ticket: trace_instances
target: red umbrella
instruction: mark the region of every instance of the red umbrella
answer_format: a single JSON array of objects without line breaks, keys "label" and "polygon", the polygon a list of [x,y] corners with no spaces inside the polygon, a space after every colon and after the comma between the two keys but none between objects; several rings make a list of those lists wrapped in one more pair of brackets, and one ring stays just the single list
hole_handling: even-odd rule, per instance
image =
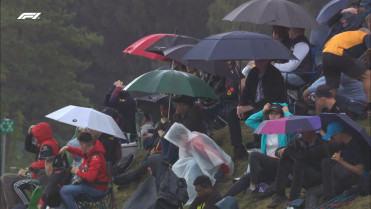
[{"label": "red umbrella", "polygon": [[138,40],[132,44],[124,50],[123,49],[123,53],[127,53],[129,54],[143,56],[149,58],[153,60],[172,61],[172,60],[161,55],[151,52],[145,51],[145,49],[161,38],[168,35],[172,35],[174,36],[177,34],[151,34],[153,35],[149,35]]}]

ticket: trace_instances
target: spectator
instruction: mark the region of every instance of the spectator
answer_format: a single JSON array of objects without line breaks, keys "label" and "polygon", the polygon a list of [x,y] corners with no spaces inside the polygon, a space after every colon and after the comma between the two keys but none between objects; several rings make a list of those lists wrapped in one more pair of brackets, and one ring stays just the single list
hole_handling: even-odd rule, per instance
[{"label": "spectator", "polygon": [[122,90],[125,86],[122,81],[119,80],[115,82],[114,81],[113,85],[107,93],[104,100],[104,104],[106,107],[110,107],[115,109],[121,114],[122,118],[122,128],[121,126],[122,131],[126,133],[130,133],[130,135],[136,135],[135,113],[137,112],[136,107],[136,102],[134,98],[133,99],[129,93],[129,92]]},{"label": "spectator", "polygon": [[144,113],[143,116],[143,120],[142,118],[140,133],[141,131],[141,137],[144,137],[142,138],[152,135],[152,133],[149,133],[155,129],[154,127],[150,116],[149,113]]},{"label": "spectator", "polygon": [[[278,69],[271,65],[269,60],[256,60],[255,63],[256,66],[250,71],[246,80],[238,106],[229,111],[227,121],[228,120],[231,143],[234,148],[232,157],[234,160],[247,158],[247,152],[245,148],[242,144],[242,137],[240,124],[240,120],[245,120],[252,114],[263,108],[266,103],[280,102],[284,102],[286,97],[283,78]],[[257,145],[255,146],[260,146],[260,142],[257,138],[255,141]]]},{"label": "spectator", "polygon": [[[172,167],[172,169],[177,176],[183,178],[188,182],[193,182],[197,176],[202,175],[208,176],[214,185],[215,180],[219,180],[225,176],[233,174],[234,166],[229,156],[210,138],[204,134],[189,131],[186,127],[178,123],[174,123],[165,136],[165,138],[175,145],[179,147],[179,159]],[[194,190],[196,189],[189,183],[187,189],[189,197],[189,204],[193,201],[196,196]]]},{"label": "spectator", "polygon": [[276,191],[278,195],[266,206],[269,208],[275,207],[287,201],[286,193],[285,191],[289,174],[292,174],[292,179],[290,189],[289,201],[293,201],[299,197],[302,187],[307,189],[320,184],[321,182],[321,160],[329,156],[328,145],[321,139],[321,135],[315,133],[317,131],[305,131],[301,132],[301,136],[291,139],[287,147],[280,148],[276,152],[276,154],[280,159],[278,167],[276,180],[272,189]]},{"label": "spectator", "polygon": [[289,28],[283,26],[273,25],[272,37],[277,40],[279,41],[288,48],[290,49],[290,40],[288,30],[289,32]]},{"label": "spectator", "polygon": [[[250,198],[254,194],[258,193],[257,187],[259,183],[269,183],[273,182],[276,176],[279,159],[275,155],[275,150],[281,147],[287,146],[288,140],[287,134],[263,134],[261,142],[261,152],[250,152],[248,160],[249,162],[249,168],[250,172],[244,175],[236,182],[232,186],[227,192],[224,196],[234,196],[248,188],[247,193]],[[250,116],[246,121],[246,125],[253,129],[256,129],[264,119],[272,120],[290,116],[291,114],[288,109],[286,104],[271,104],[267,103],[262,110]]]},{"label": "spectator", "polygon": [[[28,205],[29,199],[26,194],[25,190],[30,182],[39,182],[34,180],[38,179],[43,182],[46,179],[42,178],[46,175],[40,176],[37,174],[41,171],[44,171],[45,165],[45,159],[48,157],[54,156],[58,154],[59,148],[57,141],[52,137],[52,131],[50,125],[47,123],[43,122],[36,125],[31,125],[26,136],[25,141],[25,150],[36,154],[36,161],[29,165],[29,170],[21,169],[19,170],[18,174],[5,174],[1,177],[0,186],[0,190],[1,208],[5,208],[10,209],[17,204],[21,204]],[[36,139],[37,145],[32,143],[34,137]]]},{"label": "spectator", "polygon": [[[297,59],[290,60],[285,63],[276,63],[274,66],[282,72],[286,83],[296,86],[300,86],[305,84],[305,83],[309,82],[311,75],[304,73],[307,72],[312,72],[313,64],[311,50],[311,45],[307,38],[304,36],[305,28],[289,28],[289,31],[288,31],[291,42],[290,48]],[[303,72],[303,74],[299,74]],[[288,73],[293,72],[295,73]]]},{"label": "spectator", "polygon": [[208,176],[198,176],[193,183],[194,186],[197,193],[197,196],[190,206],[189,209],[196,209],[200,208],[205,209],[218,209],[218,207],[214,205],[216,203],[222,199],[222,198],[219,192],[215,189],[213,189],[211,182]]},{"label": "spectator", "polygon": [[368,29],[360,29],[362,30],[344,32],[336,35],[328,41],[325,44],[322,56],[323,68],[323,73],[326,79],[326,83],[332,90],[335,96],[339,86],[341,73],[343,73],[354,79],[359,79],[362,81],[364,90],[366,94],[366,98],[368,107],[370,110],[370,102],[371,86],[370,79],[371,75],[369,67],[357,59],[360,56],[368,49],[370,48],[370,37]]},{"label": "spectator", "polygon": [[60,151],[61,155],[68,151],[79,156],[83,157],[83,162],[81,165],[81,170],[76,166],[72,166],[71,173],[76,175],[82,179],[81,184],[77,185],[66,185],[61,188],[60,193],[62,200],[63,204],[69,209],[73,209],[77,208],[74,198],[75,197],[82,193],[86,193],[89,195],[94,197],[103,195],[106,190],[108,186],[107,184],[109,180],[107,167],[106,162],[104,156],[105,151],[102,145],[99,140],[93,140],[91,133],[84,132],[79,134],[78,139],[81,148],[76,148],[68,146],[64,146]]}]

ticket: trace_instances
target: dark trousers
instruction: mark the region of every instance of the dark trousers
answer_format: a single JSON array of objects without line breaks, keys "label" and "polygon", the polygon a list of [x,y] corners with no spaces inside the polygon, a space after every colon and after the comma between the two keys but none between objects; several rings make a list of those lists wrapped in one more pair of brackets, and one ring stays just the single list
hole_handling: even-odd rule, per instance
[{"label": "dark trousers", "polygon": [[237,107],[233,108],[228,112],[227,120],[229,128],[231,143],[231,145],[235,147],[242,146],[242,136],[240,122],[241,120],[245,121],[248,117],[256,112],[256,110],[261,110],[256,108],[255,108],[252,110],[245,113],[243,119],[240,119],[237,114]]},{"label": "dark trousers", "polygon": [[330,196],[333,195],[337,195],[341,193],[345,190],[350,188],[352,185],[356,184],[360,177],[346,169],[345,167],[335,161],[330,159],[331,158],[327,158],[323,160],[322,161],[322,174],[323,172],[322,178],[324,193],[325,194]]},{"label": "dark trousers", "polygon": [[322,176],[321,172],[315,169],[309,165],[300,161],[293,161],[290,159],[286,159],[284,158],[279,161],[277,173],[276,186],[277,194],[281,195],[285,195],[285,191],[289,174],[292,174],[293,177],[291,183],[291,187],[289,199],[290,201],[294,200],[298,198],[302,187],[307,189],[314,186],[321,184],[321,176]]},{"label": "dark trousers", "polygon": [[257,185],[258,183],[265,182],[271,182],[275,179],[277,171],[279,160],[278,158],[273,158],[259,152],[250,152],[249,155],[250,175],[250,179],[251,183]]},{"label": "dark trousers", "polygon": [[178,147],[167,140],[163,138],[161,138],[161,146],[162,154],[166,157],[169,162],[169,163],[173,164],[178,160],[179,156],[179,149]]}]

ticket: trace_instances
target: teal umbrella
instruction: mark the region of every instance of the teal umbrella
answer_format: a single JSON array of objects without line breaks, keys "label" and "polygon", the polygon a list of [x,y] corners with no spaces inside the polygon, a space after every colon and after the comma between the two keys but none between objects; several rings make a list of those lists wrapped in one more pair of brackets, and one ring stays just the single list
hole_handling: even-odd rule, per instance
[{"label": "teal umbrella", "polygon": [[132,91],[136,91],[148,93],[163,93],[180,95],[184,95],[194,97],[205,97],[213,99],[218,99],[218,97],[210,87],[202,80],[196,76],[191,74],[174,70],[156,70],[144,74],[138,77],[126,86],[123,90]]}]

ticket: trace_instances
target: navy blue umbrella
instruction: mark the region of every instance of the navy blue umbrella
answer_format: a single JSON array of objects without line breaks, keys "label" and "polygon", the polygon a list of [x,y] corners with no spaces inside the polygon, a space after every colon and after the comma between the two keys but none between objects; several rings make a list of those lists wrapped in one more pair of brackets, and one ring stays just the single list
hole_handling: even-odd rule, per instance
[{"label": "navy blue umbrella", "polygon": [[366,131],[364,127],[354,121],[345,114],[324,113],[321,113],[320,116],[321,120],[321,124],[323,128],[326,128],[330,123],[334,122],[338,122],[342,123],[349,131],[349,129],[354,131],[360,134],[367,142],[370,147],[371,145],[371,141],[370,137]]},{"label": "navy blue umbrella", "polygon": [[274,60],[279,59],[285,60],[296,59],[296,57],[280,42],[266,35],[262,34],[244,31],[235,31],[231,32],[223,33],[210,36],[200,41],[191,49],[185,55],[182,59],[185,60],[204,60],[208,61],[213,60],[243,60],[247,59],[254,60],[270,59]]},{"label": "navy blue umbrella", "polygon": [[327,24],[327,21],[338,12],[343,9],[347,8],[348,2],[348,0],[332,0],[326,4],[321,10],[318,15],[316,19],[317,21],[320,25],[321,26],[319,30],[312,30],[310,38],[311,45],[312,44],[316,46],[321,47],[324,43],[325,42],[329,32],[329,28]]}]

